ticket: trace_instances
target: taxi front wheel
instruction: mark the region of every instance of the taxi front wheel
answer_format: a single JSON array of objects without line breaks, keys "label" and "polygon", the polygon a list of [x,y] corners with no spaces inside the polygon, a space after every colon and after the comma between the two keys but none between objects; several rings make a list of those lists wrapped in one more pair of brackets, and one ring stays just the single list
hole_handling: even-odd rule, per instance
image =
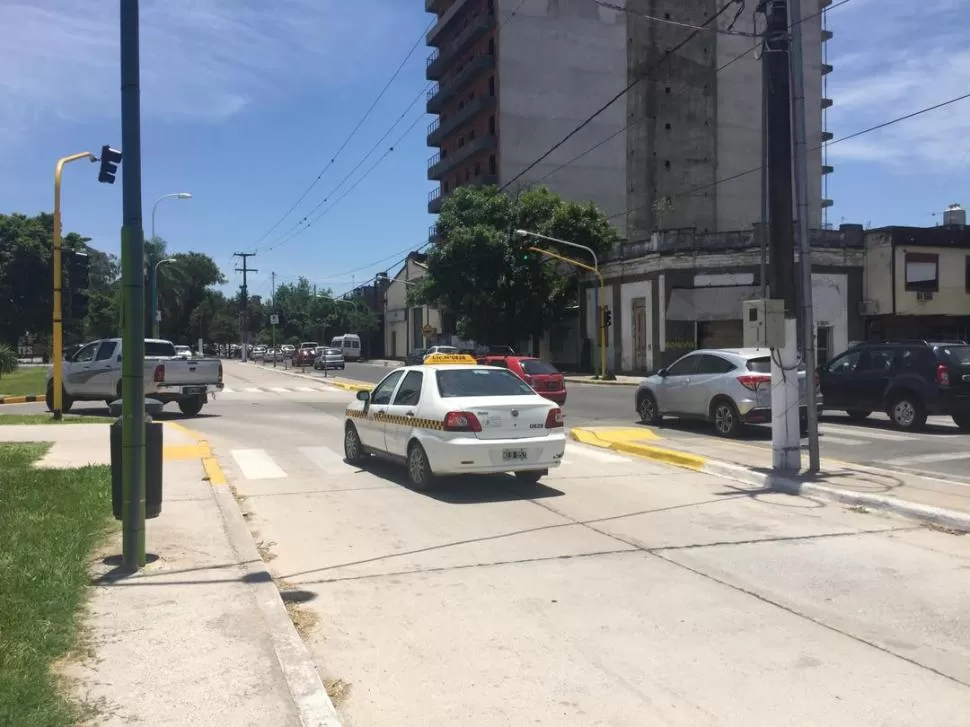
[{"label": "taxi front wheel", "polygon": [[358,464],[364,460],[365,454],[358,432],[353,424],[347,424],[345,431],[345,437],[344,444],[346,461],[351,464]]},{"label": "taxi front wheel", "polygon": [[426,490],[433,484],[434,478],[426,453],[420,443],[416,442],[412,442],[408,449],[407,465],[409,482],[415,490]]}]

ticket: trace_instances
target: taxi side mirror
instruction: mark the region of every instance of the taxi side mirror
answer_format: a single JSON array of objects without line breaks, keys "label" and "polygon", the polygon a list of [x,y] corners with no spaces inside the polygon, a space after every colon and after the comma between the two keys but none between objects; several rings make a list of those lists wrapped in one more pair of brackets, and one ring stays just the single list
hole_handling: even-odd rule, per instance
[{"label": "taxi side mirror", "polygon": [[365,390],[357,391],[356,397],[359,401],[368,402],[370,398],[370,392]]}]

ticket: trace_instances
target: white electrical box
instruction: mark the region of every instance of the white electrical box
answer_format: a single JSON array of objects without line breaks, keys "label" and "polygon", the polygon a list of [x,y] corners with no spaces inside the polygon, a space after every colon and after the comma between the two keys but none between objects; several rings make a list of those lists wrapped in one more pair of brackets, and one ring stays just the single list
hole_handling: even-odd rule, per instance
[{"label": "white electrical box", "polygon": [[747,348],[783,348],[785,344],[785,334],[784,301],[772,299],[757,299],[743,302],[743,345]]}]

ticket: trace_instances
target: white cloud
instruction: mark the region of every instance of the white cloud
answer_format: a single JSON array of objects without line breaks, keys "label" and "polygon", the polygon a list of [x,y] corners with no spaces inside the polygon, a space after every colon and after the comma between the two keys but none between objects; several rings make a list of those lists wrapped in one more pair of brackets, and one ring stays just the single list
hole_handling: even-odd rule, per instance
[{"label": "white cloud", "polygon": [[[829,77],[827,93],[835,103],[828,116],[829,126],[837,138],[970,92],[970,53],[964,41],[970,25],[959,3],[952,0],[925,0],[916,7],[907,3],[885,8],[880,16],[868,11],[847,12],[854,6],[848,3],[842,16],[837,8],[828,18],[836,36],[834,41],[847,52],[830,56],[834,71]],[[970,144],[970,98],[830,147],[829,158],[837,163],[840,159],[876,162],[895,167],[917,164],[953,169],[966,161],[964,153]]]},{"label": "white cloud", "polygon": [[[220,122],[250,105],[279,98],[296,89],[304,92],[308,84],[341,85],[357,79],[367,49],[379,48],[393,29],[388,5],[382,1],[310,0],[143,0],[141,10],[141,84],[143,117],[173,121]],[[75,120],[96,120],[118,117],[120,80],[118,1],[80,2],[73,0],[9,0],[0,6],[0,27],[5,28],[0,50],[0,139],[24,132],[39,121],[52,116]]]}]

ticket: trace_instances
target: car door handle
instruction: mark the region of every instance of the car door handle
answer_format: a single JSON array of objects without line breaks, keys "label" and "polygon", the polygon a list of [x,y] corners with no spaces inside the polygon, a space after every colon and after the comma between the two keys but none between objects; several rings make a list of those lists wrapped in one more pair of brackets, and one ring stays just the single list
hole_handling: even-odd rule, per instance
[{"label": "car door handle", "polygon": [[406,412],[405,416],[409,417],[413,417],[415,416],[414,412],[410,411],[408,412]]}]

